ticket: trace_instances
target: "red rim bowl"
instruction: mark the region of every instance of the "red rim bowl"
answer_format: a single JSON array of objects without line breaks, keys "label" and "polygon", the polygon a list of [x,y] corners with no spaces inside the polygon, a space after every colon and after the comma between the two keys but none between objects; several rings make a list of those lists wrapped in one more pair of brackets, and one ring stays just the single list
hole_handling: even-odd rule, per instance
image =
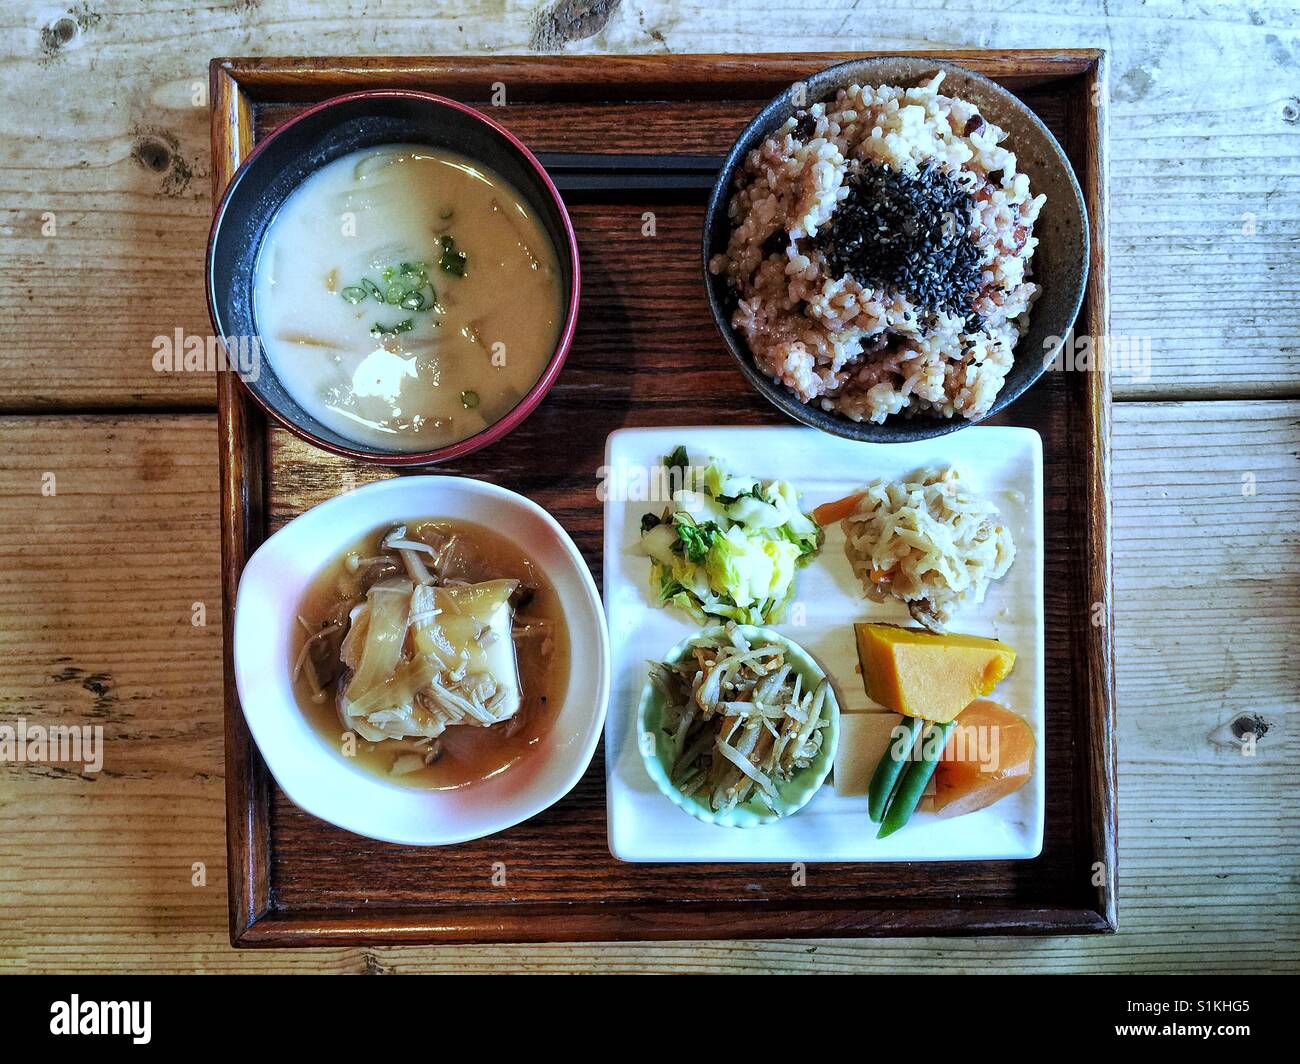
[{"label": "red rim bowl", "polygon": [[487,446],[511,431],[535,409],[557,378],[571,345],[577,321],[580,289],[580,268],[577,241],[569,214],[552,180],[532,152],[511,131],[465,104],[429,93],[401,90],[375,90],[342,95],[309,107],[259,142],[231,179],[215,212],[207,249],[206,285],[210,319],[218,337],[258,337],[251,296],[256,260],[266,229],[286,199],[306,178],[326,164],[353,151],[387,144],[418,143],[453,151],[487,165],[507,179],[532,206],[557,251],[566,307],[563,324],[552,356],[533,386],[505,416],[471,437],[424,452],[373,449],[331,429],[303,410],[278,380],[264,358],[259,356],[256,375],[237,374],[246,391],[269,417],[309,443],[334,454],[386,466],[422,466],[453,459]]}]

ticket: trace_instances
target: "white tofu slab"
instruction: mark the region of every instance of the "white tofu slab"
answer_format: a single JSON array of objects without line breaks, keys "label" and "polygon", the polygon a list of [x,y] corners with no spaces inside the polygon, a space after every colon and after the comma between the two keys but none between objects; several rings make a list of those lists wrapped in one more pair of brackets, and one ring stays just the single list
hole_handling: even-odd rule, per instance
[{"label": "white tofu slab", "polygon": [[[931,441],[892,445],[858,443],[798,427],[718,427],[623,429],[609,436],[606,451],[604,519],[604,596],[611,641],[613,682],[605,733],[608,833],[612,855],[627,861],[695,862],[890,861],[1028,859],[1041,851],[1044,814],[1044,657],[1042,448],[1038,434],[1026,428],[974,426]],[[1028,718],[1038,738],[1036,776],[1022,790],[983,810],[947,821],[919,811],[904,829],[881,841],[867,816],[865,796],[839,796],[829,780],[802,811],[775,823],[745,830],[706,824],[683,812],[660,793],[645,770],[635,737],[635,715],[646,677],[646,663],[700,627],[688,614],[654,605],[649,587],[649,559],[636,552],[642,514],[662,511],[663,501],[628,498],[677,444],[685,445],[696,462],[714,455],[737,473],[791,481],[801,493],[804,511],[843,496],[880,477],[898,478],[930,465],[955,465],[970,489],[992,500],[1008,523],[1018,552],[1009,574],[991,587],[984,604],[962,608],[949,625],[952,631],[996,637],[1018,650],[1016,667],[991,696]],[[828,528],[824,548],[815,562],[799,571],[796,598],[778,630],[807,649],[827,670],[844,713],[872,711],[858,670],[852,624],[856,621],[911,622],[902,604],[866,601],[846,559],[839,525]]]}]

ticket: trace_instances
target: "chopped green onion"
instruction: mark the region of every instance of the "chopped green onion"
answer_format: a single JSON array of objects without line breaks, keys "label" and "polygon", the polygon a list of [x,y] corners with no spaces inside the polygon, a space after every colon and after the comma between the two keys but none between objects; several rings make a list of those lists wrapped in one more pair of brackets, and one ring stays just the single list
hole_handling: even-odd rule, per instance
[{"label": "chopped green onion", "polygon": [[386,326],[377,322],[370,328],[370,334],[375,337],[379,337],[407,332],[413,329],[414,325],[413,319],[409,318],[402,320],[391,326]]},{"label": "chopped green onion", "polygon": [[[355,284],[342,289],[341,296],[354,305],[364,302],[367,298],[373,298],[379,303],[411,311],[441,310],[436,292],[429,280],[430,267],[427,262],[417,260],[383,268],[380,272],[384,287],[364,276]],[[375,336],[395,331],[376,324]]]},{"label": "chopped green onion", "polygon": [[467,390],[461,392],[461,400],[465,409],[472,409],[478,406],[480,401],[479,395],[474,390]]}]

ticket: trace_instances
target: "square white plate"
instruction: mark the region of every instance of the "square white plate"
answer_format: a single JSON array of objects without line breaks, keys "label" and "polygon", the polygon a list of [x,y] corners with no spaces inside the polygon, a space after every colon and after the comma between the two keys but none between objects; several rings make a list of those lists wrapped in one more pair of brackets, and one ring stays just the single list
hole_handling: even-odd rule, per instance
[{"label": "square white plate", "polygon": [[[1041,851],[1044,814],[1044,656],[1042,448],[1038,433],[1022,427],[973,427],[929,441],[890,445],[859,443],[796,427],[699,427],[623,429],[608,436],[604,471],[604,597],[611,639],[612,687],[605,733],[608,833],[611,854],[625,861],[697,862],[894,861],[1033,858]],[[992,585],[982,605],[964,607],[948,625],[952,631],[1000,638],[1017,649],[1017,666],[992,695],[1029,719],[1037,739],[1037,767],[1030,784],[984,810],[949,820],[918,812],[904,829],[880,841],[866,811],[866,797],[838,797],[830,778],[804,809],[776,823],[745,829],[704,824],[663,797],[647,773],[636,743],[636,711],[647,676],[647,663],[700,628],[688,614],[654,604],[649,587],[649,559],[637,551],[642,514],[662,511],[665,501],[632,497],[664,456],[681,443],[697,463],[712,455],[737,473],[793,482],[806,510],[844,496],[879,477],[897,478],[927,466],[954,465],[969,488],[996,504],[1012,532],[1018,556],[1006,576]],[[828,528],[822,553],[798,574],[796,595],[783,623],[774,627],[818,658],[833,682],[842,712],[873,711],[860,677],[852,625],[855,621],[910,622],[903,604],[867,601],[844,553],[844,537],[837,524]]]}]

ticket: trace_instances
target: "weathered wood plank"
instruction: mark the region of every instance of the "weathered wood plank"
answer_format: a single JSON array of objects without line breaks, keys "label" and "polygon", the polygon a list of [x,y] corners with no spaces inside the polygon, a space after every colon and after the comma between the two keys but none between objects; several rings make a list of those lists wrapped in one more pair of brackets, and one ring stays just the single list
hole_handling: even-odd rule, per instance
[{"label": "weathered wood plank", "polygon": [[1300,111],[1295,2],[1259,3],[1110,0],[1030,0],[1005,20],[951,1],[945,14],[871,0],[786,8],[762,0],[730,5],[723,21],[712,4],[613,5],[606,21],[538,18],[539,4],[509,0],[450,13],[403,0],[361,19],[319,4],[285,17],[284,8],[243,3],[187,13],[182,35],[173,10],[151,2],[128,10],[92,1],[66,14],[49,7],[11,16],[0,39],[4,106],[0,116],[0,364],[0,408],[15,410],[214,404],[214,384],[206,373],[156,373],[151,365],[155,336],[208,332],[201,261],[208,225],[207,57],[220,54],[320,54],[440,52],[521,52],[533,47],[581,52],[825,50],[883,48],[1101,46],[1111,50],[1111,238],[1115,333],[1151,343],[1151,372],[1115,376],[1116,395],[1124,397],[1293,397],[1300,388],[1300,280],[1292,268],[1300,235],[1300,176],[1294,165]]},{"label": "weathered wood plank", "polygon": [[[1300,827],[1293,805],[1299,620],[1300,402],[1122,405],[1115,410],[1115,487],[1121,839],[1121,933],[1106,939],[945,940],[357,949],[236,953],[226,945],[219,629],[216,624],[219,560],[214,424],[207,416],[0,418],[0,554],[7,579],[0,587],[0,650],[6,661],[1,719],[102,724],[108,741],[104,772],[90,778],[37,765],[0,764],[0,970],[313,971],[979,971],[1247,971],[1294,969],[1300,913],[1285,897],[1300,864]],[[1243,713],[1258,714],[1270,729],[1249,759],[1230,742],[1227,726]],[[47,499],[38,489],[45,472],[55,472],[59,494]],[[193,603],[207,603],[208,626],[191,625]],[[195,861],[205,865],[207,886],[192,886]],[[1224,636],[1244,629],[1253,634],[1250,647]]]}]

